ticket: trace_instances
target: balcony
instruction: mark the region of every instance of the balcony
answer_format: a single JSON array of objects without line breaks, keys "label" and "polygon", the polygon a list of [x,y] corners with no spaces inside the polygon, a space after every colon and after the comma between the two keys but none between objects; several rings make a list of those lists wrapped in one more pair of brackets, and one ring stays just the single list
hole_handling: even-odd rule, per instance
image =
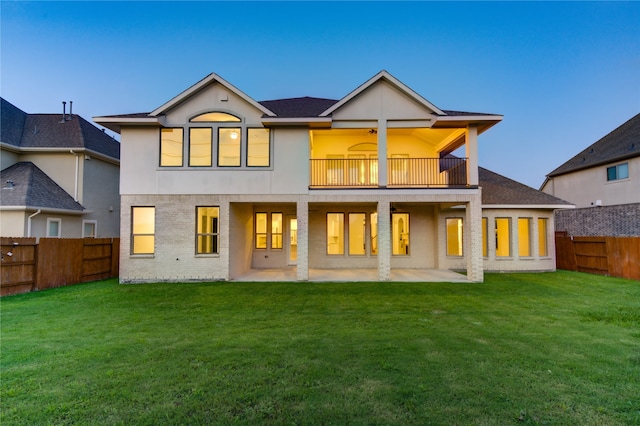
[{"label": "balcony", "polygon": [[[387,158],[387,187],[398,188],[442,188],[467,187],[466,158]],[[311,183],[309,188],[378,188],[378,159],[368,158],[360,159],[310,159]]]}]

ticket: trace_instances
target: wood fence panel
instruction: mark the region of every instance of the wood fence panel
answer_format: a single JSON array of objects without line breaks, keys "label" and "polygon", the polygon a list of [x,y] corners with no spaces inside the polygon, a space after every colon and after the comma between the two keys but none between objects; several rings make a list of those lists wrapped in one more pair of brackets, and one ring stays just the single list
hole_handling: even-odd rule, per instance
[{"label": "wood fence panel", "polygon": [[574,237],[574,243],[577,271],[584,272],[606,275],[610,274],[609,273],[606,241],[605,237]]},{"label": "wood fence panel", "polygon": [[38,268],[36,285],[36,289],[40,290],[73,284],[82,282],[83,239],[41,238],[39,242],[38,259]]},{"label": "wood fence panel", "polygon": [[575,255],[574,244],[572,238],[568,236],[564,235],[556,235],[555,239],[556,245],[556,268],[564,270],[575,271],[577,270]]},{"label": "wood fence panel", "polygon": [[609,264],[608,266],[610,275],[632,279],[640,280],[640,237],[607,237],[606,240]]},{"label": "wood fence panel", "polygon": [[82,270],[82,282],[94,281],[109,278],[112,270],[112,251],[113,249],[112,240],[107,238],[100,238],[96,239],[84,239]]},{"label": "wood fence panel", "polygon": [[35,238],[4,238],[0,238],[1,254],[2,252],[0,267],[0,296],[4,296],[23,293],[31,291],[35,286],[36,281],[37,255],[37,247]]}]

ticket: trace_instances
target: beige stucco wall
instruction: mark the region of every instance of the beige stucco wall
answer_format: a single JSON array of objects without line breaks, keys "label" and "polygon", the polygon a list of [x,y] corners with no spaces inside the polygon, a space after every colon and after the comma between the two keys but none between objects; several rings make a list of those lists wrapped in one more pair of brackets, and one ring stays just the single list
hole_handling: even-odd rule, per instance
[{"label": "beige stucco wall", "polygon": [[3,170],[19,161],[19,154],[18,154],[14,152],[3,149],[1,150],[0,151],[0,170]]},{"label": "beige stucco wall", "polygon": [[[640,202],[640,157],[630,159],[583,170],[552,178],[543,186],[542,191],[575,204],[576,208],[589,207],[595,205],[597,200],[601,200],[602,206],[624,204]],[[625,162],[629,165],[629,178],[607,182],[607,168]]]},{"label": "beige stucco wall", "polygon": [[119,185],[119,166],[114,164],[103,161],[95,157],[88,157],[82,156],[83,172],[83,189],[82,193],[83,205],[90,213],[83,215],[83,220],[93,220],[97,221],[96,232],[97,230],[97,237],[120,237],[120,208]]},{"label": "beige stucco wall", "polygon": [[24,211],[0,211],[0,236],[5,237],[26,237],[26,216]]}]

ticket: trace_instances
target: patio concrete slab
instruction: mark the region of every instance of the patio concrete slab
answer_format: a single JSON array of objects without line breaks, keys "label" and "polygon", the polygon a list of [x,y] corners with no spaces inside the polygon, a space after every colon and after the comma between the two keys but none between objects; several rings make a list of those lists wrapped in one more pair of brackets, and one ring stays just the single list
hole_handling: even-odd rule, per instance
[{"label": "patio concrete slab", "polygon": [[[449,270],[423,269],[394,269],[391,273],[391,282],[469,282],[466,276]],[[378,281],[378,273],[376,269],[309,269],[309,281],[316,282],[352,282],[365,281],[374,282]],[[237,282],[272,282],[297,281],[296,271],[295,267],[280,269],[253,269],[231,280]]]}]

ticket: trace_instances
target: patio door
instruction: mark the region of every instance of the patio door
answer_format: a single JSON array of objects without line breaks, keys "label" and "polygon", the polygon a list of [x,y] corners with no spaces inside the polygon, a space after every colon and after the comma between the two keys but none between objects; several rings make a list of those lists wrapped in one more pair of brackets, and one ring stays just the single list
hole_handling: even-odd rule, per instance
[{"label": "patio door", "polygon": [[297,265],[297,218],[294,216],[287,216],[288,232],[287,244],[288,258],[288,265]]}]

